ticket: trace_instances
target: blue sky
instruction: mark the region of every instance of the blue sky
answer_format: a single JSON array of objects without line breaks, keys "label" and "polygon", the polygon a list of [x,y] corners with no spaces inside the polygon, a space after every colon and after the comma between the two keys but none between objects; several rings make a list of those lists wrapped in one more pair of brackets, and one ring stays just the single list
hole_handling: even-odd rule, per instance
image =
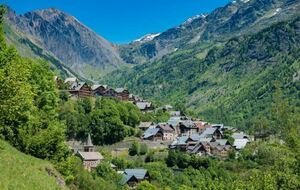
[{"label": "blue sky", "polygon": [[223,6],[231,0],[0,0],[0,2],[8,5],[18,13],[20,14],[37,9],[40,9],[52,7],[62,10],[74,16],[83,23],[105,38],[115,43],[125,43],[131,41],[149,33],[161,32],[172,27],[180,24],[188,18],[201,13],[208,13],[215,9],[215,8]]}]

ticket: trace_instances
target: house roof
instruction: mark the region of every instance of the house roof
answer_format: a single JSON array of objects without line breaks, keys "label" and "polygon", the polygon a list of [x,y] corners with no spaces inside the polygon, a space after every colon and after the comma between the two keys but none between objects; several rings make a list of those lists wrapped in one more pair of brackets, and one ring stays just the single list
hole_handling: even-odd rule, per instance
[{"label": "house roof", "polygon": [[134,176],[139,180],[140,180],[144,179],[147,173],[147,170],[145,169],[125,169],[124,174],[130,176]]},{"label": "house roof", "polygon": [[91,160],[102,160],[103,158],[103,156],[98,152],[84,152],[78,151],[79,156],[84,160],[88,161]]},{"label": "house roof", "polygon": [[151,107],[151,103],[149,102],[136,102],[136,106],[141,110],[143,110],[149,107]]},{"label": "house roof", "polygon": [[122,88],[117,88],[114,90],[118,93],[124,92],[126,89]]},{"label": "house roof", "polygon": [[226,139],[218,139],[215,141],[221,145],[225,146],[227,144],[228,140]]},{"label": "house roof", "polygon": [[73,77],[69,77],[71,78],[66,78],[64,82],[65,83],[73,83],[77,81],[77,78]]},{"label": "house roof", "polygon": [[172,117],[166,122],[169,124],[175,127],[176,126],[180,123],[181,119],[181,117]]},{"label": "house roof", "polygon": [[74,90],[78,91],[87,83],[83,82],[77,82],[79,83],[75,82],[71,85],[71,89]]},{"label": "house roof", "polygon": [[200,136],[205,138],[210,136],[214,134],[217,129],[218,131],[218,129],[214,127],[209,127],[211,128],[206,128],[205,130]]},{"label": "house roof", "polygon": [[92,142],[90,134],[88,134],[88,136],[85,146],[90,146],[88,147],[94,146]]},{"label": "house roof", "polygon": [[194,121],[195,126],[200,129],[205,129],[211,127],[210,124],[209,126],[207,122],[199,121]]},{"label": "house roof", "polygon": [[247,139],[250,137],[248,135],[242,132],[238,133],[234,133],[232,134],[232,138],[237,139]]},{"label": "house roof", "polygon": [[177,139],[177,144],[180,145],[185,145],[186,144],[189,137],[187,136],[182,136]]},{"label": "house roof", "polygon": [[188,128],[192,128],[196,127],[193,121],[191,120],[184,120],[180,121],[180,124]]},{"label": "house roof", "polygon": [[233,146],[237,149],[241,149],[245,148],[245,147],[249,141],[248,139],[235,139],[235,142],[234,140]]},{"label": "house roof", "polygon": [[158,128],[148,128],[144,133],[143,138],[148,138],[157,134],[160,129]]},{"label": "house roof", "polygon": [[91,88],[93,90],[95,90],[102,86],[102,87],[106,89],[107,87],[107,85],[92,85]]},{"label": "house roof", "polygon": [[127,181],[134,181],[138,182],[138,179],[133,175],[127,175],[123,173],[123,176],[120,183],[121,185],[125,185],[125,184],[129,182]]},{"label": "house roof", "polygon": [[200,139],[201,138],[199,134],[192,134],[190,137],[191,140],[194,141],[199,141]]},{"label": "house roof", "polygon": [[174,130],[169,124],[161,124],[156,127],[158,127],[164,131],[171,132],[175,131]]},{"label": "house roof", "polygon": [[172,116],[181,116],[181,112],[179,111],[171,111],[170,114]]},{"label": "house roof", "polygon": [[141,122],[139,126],[137,127],[142,128],[149,128],[152,124],[152,122]]}]

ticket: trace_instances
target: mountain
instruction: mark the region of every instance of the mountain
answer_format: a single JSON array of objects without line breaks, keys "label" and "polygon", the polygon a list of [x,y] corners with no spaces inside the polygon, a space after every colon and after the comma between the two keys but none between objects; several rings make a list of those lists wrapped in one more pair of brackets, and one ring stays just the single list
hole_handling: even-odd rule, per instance
[{"label": "mountain", "polygon": [[197,48],[212,46],[218,43],[222,43],[235,36],[256,32],[277,22],[282,21],[299,12],[300,6],[298,0],[237,0],[231,2],[225,6],[217,9],[209,14],[201,14],[194,17],[190,18],[185,22],[178,26],[161,33],[160,35],[148,41],[138,44],[132,44],[121,46],[119,49],[121,57],[128,63],[137,64],[152,61],[170,53],[190,47]]},{"label": "mountain", "polygon": [[[59,10],[52,8],[34,11],[26,13],[23,15],[17,15],[12,11],[10,9],[7,17],[7,24],[15,34],[16,33],[23,34],[25,40],[20,41],[23,44],[34,44],[34,46],[40,47],[44,51],[48,52],[60,62],[68,67],[82,77],[89,79],[93,79],[108,71],[119,67],[123,62],[119,56],[115,46],[103,38],[81,23],[75,18]],[[21,47],[19,49],[21,52],[25,50]]]},{"label": "mountain", "polygon": [[[216,32],[204,32],[201,38],[212,36],[217,40],[219,35],[224,38],[213,45],[200,41],[193,45],[185,47],[165,56],[161,59],[128,69],[111,73],[104,81],[113,86],[125,86],[135,93],[156,101],[176,105],[183,105],[197,115],[209,121],[222,122],[232,125],[243,127],[249,127],[250,121],[260,114],[269,115],[276,89],[277,83],[283,94],[283,99],[287,100],[293,107],[299,107],[300,87],[300,58],[299,54],[300,46],[300,15],[294,8],[299,11],[299,1],[284,1],[279,8],[268,5],[268,14],[272,15],[269,19],[269,23],[265,22],[266,13],[256,23],[264,23],[253,25],[248,31],[235,29],[231,26],[228,30],[239,34],[230,38],[226,36],[226,31],[217,30],[217,24],[209,29]],[[228,20],[235,20],[235,23],[246,23],[243,6],[234,12],[244,12],[237,19],[235,14]],[[218,9],[211,14],[216,15],[216,11],[223,15],[228,14],[223,10],[231,6],[235,6],[235,1],[223,8]],[[265,1],[253,0],[248,2],[255,5]],[[204,19],[212,19],[212,15],[208,15]],[[252,15],[258,15],[257,11],[252,11]],[[164,34],[160,34],[155,40]]]},{"label": "mountain", "polygon": [[0,177],[1,177],[0,184],[0,189],[5,190],[12,189],[35,190],[41,190],[39,189],[48,190],[52,190],[67,189],[67,187],[58,185],[58,179],[62,179],[58,173],[50,163],[46,161],[38,159],[20,152],[4,141],[0,139],[0,170],[1,168]]}]

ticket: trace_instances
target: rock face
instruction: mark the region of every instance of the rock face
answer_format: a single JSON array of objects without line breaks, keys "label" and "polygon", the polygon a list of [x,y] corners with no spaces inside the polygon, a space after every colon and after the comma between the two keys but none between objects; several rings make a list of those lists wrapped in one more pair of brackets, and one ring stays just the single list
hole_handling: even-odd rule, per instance
[{"label": "rock face", "polygon": [[40,10],[27,13],[23,15],[17,15],[13,12],[9,10],[8,19],[9,24],[13,26],[13,28],[23,33],[42,48],[50,52],[69,67],[76,72],[85,78],[92,79],[93,77],[97,77],[96,71],[99,73],[103,73],[109,70],[116,68],[123,63],[116,50],[115,46],[79,22],[76,18],[56,9],[50,8],[51,9]]}]

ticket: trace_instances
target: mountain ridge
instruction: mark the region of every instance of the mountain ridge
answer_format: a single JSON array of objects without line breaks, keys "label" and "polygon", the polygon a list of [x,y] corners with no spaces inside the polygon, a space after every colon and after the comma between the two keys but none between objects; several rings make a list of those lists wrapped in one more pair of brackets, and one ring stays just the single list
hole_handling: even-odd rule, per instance
[{"label": "mountain ridge", "polygon": [[50,9],[38,10],[26,13],[22,15],[16,15],[13,11],[9,11],[7,19],[8,24],[26,35],[29,39],[54,55],[62,62],[83,77],[89,79],[95,78],[106,70],[114,69],[120,66],[123,62],[119,56],[114,45],[103,38],[77,20],[75,17],[71,16],[64,12],[54,8],[48,8]]}]

